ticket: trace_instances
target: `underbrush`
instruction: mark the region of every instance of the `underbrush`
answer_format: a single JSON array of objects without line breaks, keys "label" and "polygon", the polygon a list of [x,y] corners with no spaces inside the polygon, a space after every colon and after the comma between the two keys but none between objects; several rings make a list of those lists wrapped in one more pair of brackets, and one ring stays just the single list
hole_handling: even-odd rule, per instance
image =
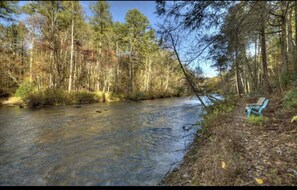
[{"label": "underbrush", "polygon": [[34,85],[35,84],[28,81],[26,79],[17,89],[14,95],[16,97],[24,98],[34,91],[35,89],[36,91],[36,86]]}]

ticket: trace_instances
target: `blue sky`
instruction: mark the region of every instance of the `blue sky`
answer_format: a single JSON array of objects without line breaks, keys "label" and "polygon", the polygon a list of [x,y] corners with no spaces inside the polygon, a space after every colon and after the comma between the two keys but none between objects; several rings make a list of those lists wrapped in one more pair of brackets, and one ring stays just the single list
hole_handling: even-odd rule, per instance
[{"label": "blue sky", "polygon": [[[162,19],[158,18],[156,14],[154,14],[156,5],[155,1],[108,1],[110,4],[110,10],[112,15],[113,21],[125,22],[124,18],[129,9],[137,9],[142,13],[148,18],[150,22],[152,27],[156,29],[157,27],[157,22],[162,23]],[[199,60],[198,61],[200,66],[201,66],[204,73],[204,76],[208,77],[212,77],[217,75],[217,73],[214,69],[210,67],[211,63],[209,61]],[[91,1],[80,1],[81,4],[87,16],[92,16],[92,14],[89,8],[89,5],[93,2]],[[20,5],[24,5],[27,1],[20,1],[19,3]],[[21,20],[25,17],[21,16],[20,18]]]}]

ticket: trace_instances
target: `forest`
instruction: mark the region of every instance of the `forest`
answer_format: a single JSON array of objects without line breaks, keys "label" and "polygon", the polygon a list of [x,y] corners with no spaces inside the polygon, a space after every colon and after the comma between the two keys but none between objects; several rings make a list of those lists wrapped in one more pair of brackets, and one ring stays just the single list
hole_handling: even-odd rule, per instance
[{"label": "forest", "polygon": [[[195,60],[205,58],[212,61],[212,67],[218,71],[218,76],[207,80],[208,91],[222,94],[226,99],[222,102],[217,102],[206,108],[207,113],[199,124],[203,127],[201,133],[197,134],[194,142],[187,150],[187,154],[177,170],[173,170],[165,177],[164,184],[169,185],[218,185],[223,186],[252,185],[264,186],[275,185],[296,185],[297,170],[296,166],[297,76],[297,1],[287,1],[179,1],[175,2],[163,1],[157,1],[156,13],[165,19],[160,31],[169,48],[175,52],[177,58],[185,51],[188,56],[183,61],[184,66],[193,64]],[[187,46],[182,41],[192,34],[194,37],[192,43]],[[253,108],[260,97],[266,100]],[[249,110],[252,110],[253,114],[249,115]]]},{"label": "forest", "polygon": [[[189,31],[198,33],[197,41],[194,41],[196,50],[188,50],[192,53],[194,58],[201,56],[203,51],[208,50],[207,55],[208,59],[213,61],[212,67],[216,68],[219,73],[217,78],[219,89],[222,93],[229,94],[231,93],[240,95],[251,93],[270,93],[279,89],[282,91],[289,85],[296,85],[297,59],[296,37],[297,29],[297,15],[296,11],[297,7],[296,2],[276,1],[267,2],[263,1],[259,2],[248,1],[236,2],[213,2],[209,1],[197,2],[181,2],[171,3],[163,1],[159,1],[157,8],[157,14],[166,16],[162,32],[167,36],[171,36],[171,45],[178,42],[178,35]],[[201,31],[209,31],[216,28],[216,33],[209,34],[199,33]],[[173,20],[178,23],[173,25]]]},{"label": "forest", "polygon": [[[92,2],[90,9],[94,16],[87,20],[85,14],[79,1],[43,1],[29,2],[21,7],[14,1],[1,2],[0,16],[1,20],[1,45],[0,94],[4,96],[14,96],[29,100],[33,106],[42,105],[43,99],[47,99],[47,104],[71,103],[73,98],[76,103],[86,103],[95,101],[116,100],[122,97],[135,100],[162,97],[179,96],[187,92],[187,85],[172,52],[161,47],[154,31],[151,27],[149,21],[146,16],[136,9],[129,10],[125,16],[125,23],[113,22],[109,3],[105,1]],[[26,14],[26,21],[19,21],[14,15]],[[193,73],[188,68],[188,72]]]},{"label": "forest", "polygon": [[[249,93],[270,93],[274,90],[279,89],[283,90],[288,84],[296,82],[297,61],[296,34],[297,30],[296,21],[296,2],[285,2],[281,1],[263,2],[179,2],[173,3],[162,1],[157,1],[156,12],[161,18],[166,16],[158,31],[152,28],[146,16],[136,9],[129,10],[125,17],[125,23],[113,22],[109,3],[105,1],[93,2],[90,7],[93,14],[88,20],[79,1],[53,1],[31,2],[19,7],[16,1],[1,2],[0,16],[1,20],[1,96],[11,96],[36,98],[46,91],[53,94],[71,92],[80,99],[86,97],[87,103],[96,91],[98,96],[123,97],[134,99],[141,99],[174,96],[196,92],[197,95],[210,91],[228,94],[236,93],[240,96]],[[211,61],[212,65],[219,73],[218,77],[205,80],[199,65],[193,66],[193,61],[199,59],[204,52],[206,59]],[[191,55],[188,59],[183,61],[177,38],[183,38],[186,32],[196,32],[193,48],[184,50],[183,54]],[[26,21],[20,21],[14,16],[26,13]],[[197,32],[214,30],[217,32],[201,33]],[[185,73],[181,71],[180,66],[185,67]],[[188,12],[183,11],[188,7]]]}]

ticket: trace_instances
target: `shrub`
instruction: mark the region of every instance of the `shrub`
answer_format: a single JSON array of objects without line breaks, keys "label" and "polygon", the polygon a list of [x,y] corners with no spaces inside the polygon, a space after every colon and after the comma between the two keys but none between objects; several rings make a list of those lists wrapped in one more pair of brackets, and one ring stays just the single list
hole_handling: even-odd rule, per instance
[{"label": "shrub", "polygon": [[138,91],[139,92],[136,92],[128,96],[128,99],[137,101],[140,100],[145,100],[146,99],[146,95],[142,92]]},{"label": "shrub", "polygon": [[288,108],[291,107],[297,108],[297,89],[291,89],[293,90],[289,90],[285,95],[283,99],[283,106],[288,107]]},{"label": "shrub", "polygon": [[100,102],[103,102],[104,100],[104,93],[100,91],[98,91],[95,96],[95,99]]},{"label": "shrub", "polygon": [[75,103],[76,103],[84,104],[91,103],[98,101],[96,98],[96,93],[89,92],[85,91],[77,91],[79,92],[74,92],[74,99]]},{"label": "shrub", "polygon": [[45,90],[42,97],[43,97],[43,105],[60,105],[67,104],[71,103],[71,100],[69,96],[66,95],[68,94],[61,89],[49,88]]},{"label": "shrub", "polygon": [[71,92],[70,93],[61,89],[60,89],[49,88],[44,90],[35,92],[28,95],[25,98],[27,102],[29,107],[33,107],[49,105],[68,105],[77,103],[81,104],[85,104],[97,102],[100,100],[104,101],[103,93],[97,94],[99,93],[85,91]]},{"label": "shrub", "polygon": [[43,99],[42,92],[40,91],[35,93],[29,94],[30,95],[26,96],[26,100],[28,104],[28,107],[32,108],[40,106],[44,105],[43,104]]},{"label": "shrub", "polygon": [[24,98],[35,90],[35,86],[34,84],[30,82],[25,80],[18,88],[16,91],[15,96],[17,97]]},{"label": "shrub", "polygon": [[289,71],[287,72],[285,72],[280,75],[280,81],[282,85],[289,85],[297,81],[297,74],[295,72]]},{"label": "shrub", "polygon": [[184,87],[178,87],[176,91],[177,96],[182,96],[186,94],[186,91]]}]

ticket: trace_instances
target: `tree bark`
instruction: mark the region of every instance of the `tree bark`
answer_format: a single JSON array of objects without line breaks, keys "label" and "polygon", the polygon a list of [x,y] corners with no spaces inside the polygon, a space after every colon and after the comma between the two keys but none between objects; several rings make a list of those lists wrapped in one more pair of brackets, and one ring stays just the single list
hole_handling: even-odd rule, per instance
[{"label": "tree bark", "polygon": [[[239,69],[239,64],[238,51],[238,47],[236,44],[235,59],[235,66],[236,82],[237,92],[239,97],[241,97],[242,91],[240,78]],[[238,31],[236,31],[236,38],[237,42],[239,41],[238,36]]]},{"label": "tree bark", "polygon": [[294,64],[294,56],[295,58],[294,52],[293,41],[292,24],[292,13],[293,12],[289,11],[288,16],[287,28],[288,28],[287,38],[288,50],[288,68],[289,66]]},{"label": "tree bark", "polygon": [[295,57],[294,62],[295,63],[294,66],[296,73],[297,71],[297,1],[295,1],[295,11],[294,11],[295,13],[294,18],[295,16],[295,52],[294,54],[295,56],[294,59]]},{"label": "tree bark", "polygon": [[261,37],[261,55],[262,59],[263,75],[263,79],[265,90],[269,93],[273,92],[272,91],[272,90],[269,83],[268,78],[267,59],[266,48],[266,44],[265,27],[265,20],[262,16],[261,29],[260,33]]},{"label": "tree bark", "polygon": [[[71,45],[70,60],[70,65],[69,80],[68,89],[69,93],[71,91],[72,83],[73,67],[73,60],[74,44],[74,17],[72,14],[71,30]],[[72,4],[72,11],[74,10],[73,5],[73,1]]]},{"label": "tree bark", "polygon": [[282,73],[284,73],[288,71],[288,62],[287,45],[286,40],[287,30],[286,26],[287,22],[287,14],[285,10],[286,8],[286,4],[287,2],[282,1],[281,3],[283,11],[283,13],[281,17],[281,30],[282,30],[281,34],[281,38],[280,40],[281,44],[281,48],[282,66]]},{"label": "tree bark", "polygon": [[31,83],[32,81],[32,72],[33,58],[34,54],[33,56],[34,46],[34,41],[33,34],[31,34],[31,41],[30,39],[31,43],[30,55],[29,66],[29,73],[30,77],[29,75],[30,81]]}]

